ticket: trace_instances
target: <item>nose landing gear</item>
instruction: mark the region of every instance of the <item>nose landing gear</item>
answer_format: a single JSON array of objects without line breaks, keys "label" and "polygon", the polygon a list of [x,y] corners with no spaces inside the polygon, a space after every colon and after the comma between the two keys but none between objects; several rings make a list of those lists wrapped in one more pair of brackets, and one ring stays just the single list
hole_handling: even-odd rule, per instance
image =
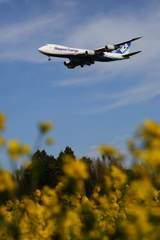
[{"label": "nose landing gear", "polygon": [[49,55],[48,61],[51,61],[51,57]]}]

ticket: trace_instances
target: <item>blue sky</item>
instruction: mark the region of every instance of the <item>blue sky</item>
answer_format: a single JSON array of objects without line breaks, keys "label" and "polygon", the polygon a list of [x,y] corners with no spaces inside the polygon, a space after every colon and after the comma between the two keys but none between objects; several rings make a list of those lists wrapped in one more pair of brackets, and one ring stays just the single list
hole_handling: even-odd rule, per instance
[{"label": "blue sky", "polygon": [[[112,144],[122,151],[126,150],[126,141],[133,136],[136,127],[142,123],[144,119],[149,118],[159,122],[160,115],[159,111],[160,95],[160,50],[159,46],[160,32],[160,2],[156,0],[149,1],[145,0],[125,1],[117,0],[67,1],[52,0],[42,1],[26,0],[22,1],[10,0],[0,0],[0,87],[1,91],[0,98],[0,111],[5,112],[7,116],[7,130],[4,135],[8,139],[13,138],[18,139],[23,143],[34,145],[38,133],[37,123],[47,120],[54,122],[54,129],[51,135],[57,140],[53,147],[42,146],[48,153],[57,157],[60,151],[64,150],[66,146],[70,146],[77,157],[88,156],[97,156],[96,147],[101,144]],[[108,44],[112,44],[140,36],[144,37],[131,45],[131,51],[143,50],[140,54],[133,56],[130,60],[107,63],[97,63],[89,67],[70,69],[66,68],[63,64],[64,59],[55,58],[48,62],[47,57],[39,53],[37,49],[46,43],[53,43],[71,47],[91,49],[103,47]],[[2,166],[9,168],[8,162],[2,158]]]}]

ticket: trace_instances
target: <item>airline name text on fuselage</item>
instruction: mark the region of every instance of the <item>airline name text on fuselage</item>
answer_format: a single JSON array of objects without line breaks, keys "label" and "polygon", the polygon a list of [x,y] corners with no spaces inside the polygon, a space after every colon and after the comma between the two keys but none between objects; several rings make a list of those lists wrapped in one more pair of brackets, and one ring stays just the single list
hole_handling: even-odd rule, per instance
[{"label": "airline name text on fuselage", "polygon": [[63,51],[76,52],[74,53],[80,52],[76,49],[65,48],[55,47],[54,47],[54,49],[59,51]]}]

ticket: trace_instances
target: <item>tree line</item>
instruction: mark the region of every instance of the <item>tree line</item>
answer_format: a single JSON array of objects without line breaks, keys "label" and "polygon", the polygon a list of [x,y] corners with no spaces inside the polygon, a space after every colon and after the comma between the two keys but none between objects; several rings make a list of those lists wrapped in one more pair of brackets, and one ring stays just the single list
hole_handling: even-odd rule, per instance
[{"label": "tree line", "polygon": [[[86,163],[89,177],[84,183],[85,195],[89,198],[91,197],[94,190],[97,185],[103,185],[104,177],[110,169],[112,165],[116,166],[126,173],[129,181],[138,178],[138,175],[131,169],[127,169],[124,167],[120,157],[109,156],[107,157],[102,154],[101,158],[93,159],[89,157],[83,157],[79,160],[76,160],[76,156],[75,156],[73,151],[70,147],[66,147],[64,152],[60,152],[57,158],[51,155],[50,156],[43,150],[37,150],[32,157],[31,162],[27,167],[23,165],[18,169],[16,170],[15,175],[16,180],[17,184],[17,193],[18,199],[25,195],[32,195],[36,189],[41,189],[46,185],[54,189],[60,181],[61,177],[64,175],[63,170],[63,161],[66,156],[72,157],[76,161],[82,161]],[[103,189],[100,190],[103,191]]]}]

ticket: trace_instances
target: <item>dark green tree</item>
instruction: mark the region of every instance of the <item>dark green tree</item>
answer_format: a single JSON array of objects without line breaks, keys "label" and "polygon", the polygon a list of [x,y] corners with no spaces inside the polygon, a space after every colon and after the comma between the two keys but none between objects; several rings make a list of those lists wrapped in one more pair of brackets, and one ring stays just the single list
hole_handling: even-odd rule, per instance
[{"label": "dark green tree", "polygon": [[37,150],[35,154],[32,157],[31,162],[27,167],[23,166],[19,167],[21,168],[17,170],[16,171],[17,189],[17,193],[19,197],[23,196],[24,195],[30,195],[37,189],[41,189],[46,185],[52,188],[53,188],[57,185],[60,180],[60,177],[64,175],[62,168],[63,164],[63,160],[66,155],[68,155],[74,158],[76,158],[75,157],[74,153],[70,147],[66,147],[63,153],[61,151],[57,159],[52,156],[47,155],[47,154],[44,150],[42,151]]}]

